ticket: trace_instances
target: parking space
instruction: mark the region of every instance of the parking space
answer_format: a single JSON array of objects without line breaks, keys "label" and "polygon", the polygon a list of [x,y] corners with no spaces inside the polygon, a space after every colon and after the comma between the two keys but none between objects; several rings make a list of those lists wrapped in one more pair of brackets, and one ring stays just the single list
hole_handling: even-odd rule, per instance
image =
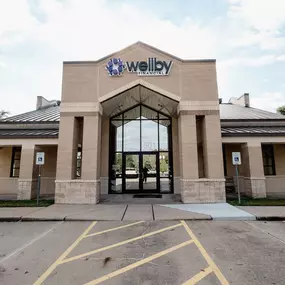
[{"label": "parking space", "polygon": [[285,271],[285,254],[284,249],[285,223],[279,222],[237,222],[187,221],[177,221],[95,222],[51,222],[1,223],[0,228],[1,239],[0,246],[1,258],[0,283],[9,285],[42,284],[125,284],[224,284],[282,284]]}]

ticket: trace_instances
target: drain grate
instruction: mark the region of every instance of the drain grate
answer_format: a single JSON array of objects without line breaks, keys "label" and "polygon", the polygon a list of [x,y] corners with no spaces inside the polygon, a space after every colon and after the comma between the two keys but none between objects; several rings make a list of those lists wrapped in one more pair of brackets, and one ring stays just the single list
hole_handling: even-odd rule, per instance
[{"label": "drain grate", "polygon": [[143,194],[139,195],[134,195],[133,198],[162,198],[162,195],[160,194],[155,195],[151,194]]}]

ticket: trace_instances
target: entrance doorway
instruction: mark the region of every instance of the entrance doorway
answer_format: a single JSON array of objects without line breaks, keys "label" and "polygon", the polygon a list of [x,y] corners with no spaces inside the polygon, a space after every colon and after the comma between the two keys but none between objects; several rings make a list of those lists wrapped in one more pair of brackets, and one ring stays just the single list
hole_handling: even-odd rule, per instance
[{"label": "entrance doorway", "polygon": [[142,104],[139,104],[111,118],[110,123],[110,148],[109,177],[109,193],[173,193],[173,188],[172,145],[171,118],[165,114]]},{"label": "entrance doorway", "polygon": [[122,172],[123,193],[137,193],[150,192],[155,193],[159,192],[158,182],[159,176],[158,156],[158,152],[154,153],[124,153],[123,158],[123,174]]}]

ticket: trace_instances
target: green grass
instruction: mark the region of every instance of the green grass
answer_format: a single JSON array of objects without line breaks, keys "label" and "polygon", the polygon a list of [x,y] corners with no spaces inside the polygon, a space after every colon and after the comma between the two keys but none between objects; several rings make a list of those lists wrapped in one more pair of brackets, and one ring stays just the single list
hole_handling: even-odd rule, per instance
[{"label": "green grass", "polygon": [[[285,199],[265,199],[267,198],[257,199],[243,198],[242,197],[240,206],[285,206]],[[228,203],[234,206],[239,206],[238,199],[228,199],[227,202]]]},{"label": "green grass", "polygon": [[[37,201],[35,200],[0,200],[0,207],[37,207]],[[39,207],[46,207],[52,205],[54,202],[54,200],[40,200],[39,203]]]}]

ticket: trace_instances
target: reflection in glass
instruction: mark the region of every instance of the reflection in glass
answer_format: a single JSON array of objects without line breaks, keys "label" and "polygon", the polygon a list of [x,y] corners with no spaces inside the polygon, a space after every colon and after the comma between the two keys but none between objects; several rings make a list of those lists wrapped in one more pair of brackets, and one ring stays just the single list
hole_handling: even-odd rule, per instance
[{"label": "reflection in glass", "polygon": [[160,166],[160,177],[169,177],[169,157],[168,152],[160,152],[159,156]]},{"label": "reflection in glass", "polygon": [[143,157],[143,162],[142,177],[143,183],[142,185],[144,190],[158,189],[157,188],[157,179],[156,160],[156,154],[144,154]]},{"label": "reflection in glass", "polygon": [[139,155],[127,154],[126,153],[125,160],[125,184],[126,190],[139,190]]},{"label": "reflection in glass", "polygon": [[159,150],[163,150],[167,151],[168,149],[168,127],[170,123],[170,121],[168,120],[162,120],[160,121],[159,122],[159,141],[160,147],[159,145]]},{"label": "reflection in glass", "polygon": [[160,192],[163,193],[167,193],[171,191],[171,180],[168,178],[160,178]]},{"label": "reflection in glass", "polygon": [[143,105],[139,105],[122,113],[111,119],[110,124],[110,173],[109,183],[111,192],[115,193],[130,192],[133,190],[135,193],[143,190],[156,191],[160,191],[164,193],[168,193],[172,191],[172,167],[169,162],[169,141],[171,121],[170,118],[162,114]]},{"label": "reflection in glass", "polygon": [[143,120],[141,121],[142,135],[142,140],[141,138],[142,144],[142,151],[154,151],[158,150],[158,128],[157,121],[147,120]]},{"label": "reflection in glass", "polygon": [[129,110],[130,111],[125,112],[123,116],[125,120],[132,120],[139,119],[140,117],[140,106],[138,106],[134,108]]},{"label": "reflection in glass", "polygon": [[116,153],[114,156],[112,164],[111,175],[111,191],[118,193],[122,192],[122,154],[120,153]]},{"label": "reflection in glass", "polygon": [[116,137],[116,151],[122,151],[122,126],[121,126],[117,128]]},{"label": "reflection in glass", "polygon": [[124,124],[124,151],[140,151],[140,121],[132,120],[134,121],[130,121]]},{"label": "reflection in glass", "polygon": [[115,151],[122,151],[122,121],[118,120],[113,120],[112,119],[110,128],[111,126],[110,134],[112,143],[112,147],[116,148],[113,150]]},{"label": "reflection in glass", "polygon": [[158,112],[148,108],[146,106],[142,106],[141,109],[141,118],[144,119],[152,119],[157,120],[158,118]]}]

